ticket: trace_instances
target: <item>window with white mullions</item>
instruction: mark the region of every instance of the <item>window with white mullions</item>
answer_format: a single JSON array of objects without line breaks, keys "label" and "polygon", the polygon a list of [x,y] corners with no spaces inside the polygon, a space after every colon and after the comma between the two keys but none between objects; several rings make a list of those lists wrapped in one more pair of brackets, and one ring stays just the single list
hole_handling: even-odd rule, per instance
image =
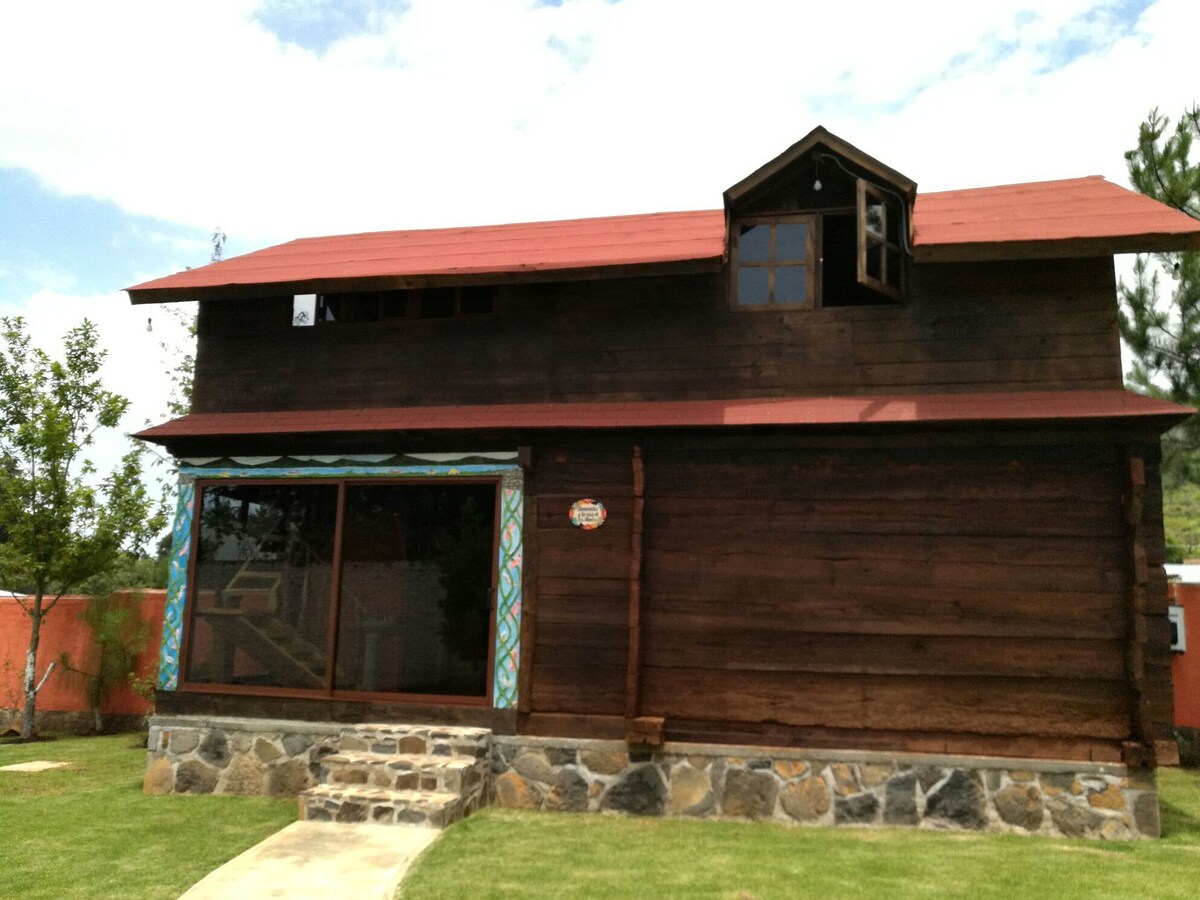
[{"label": "window with white mullions", "polygon": [[812,307],[815,299],[815,221],[812,215],[742,219],[734,227],[733,268],[735,304],[742,307],[782,306],[789,307]]}]

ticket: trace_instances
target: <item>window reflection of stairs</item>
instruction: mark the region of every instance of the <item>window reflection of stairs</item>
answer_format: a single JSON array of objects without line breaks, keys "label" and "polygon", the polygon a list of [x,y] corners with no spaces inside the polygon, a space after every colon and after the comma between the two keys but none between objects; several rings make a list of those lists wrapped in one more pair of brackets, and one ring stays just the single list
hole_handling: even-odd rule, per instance
[{"label": "window reflection of stairs", "polygon": [[235,653],[242,652],[268,673],[271,682],[292,688],[321,689],[325,686],[326,650],[306,638],[287,618],[294,618],[303,624],[308,602],[308,568],[319,558],[304,544],[305,561],[298,608],[288,609],[288,560],[292,554],[296,538],[274,533],[266,536],[254,546],[241,566],[220,592],[218,605],[202,612],[213,626],[215,663],[219,671],[233,674]]},{"label": "window reflection of stairs", "polygon": [[294,687],[324,688],[325,650],[315,646],[284,621],[268,616],[243,614],[239,619],[238,635],[235,639],[238,646],[263,666],[281,683]]}]

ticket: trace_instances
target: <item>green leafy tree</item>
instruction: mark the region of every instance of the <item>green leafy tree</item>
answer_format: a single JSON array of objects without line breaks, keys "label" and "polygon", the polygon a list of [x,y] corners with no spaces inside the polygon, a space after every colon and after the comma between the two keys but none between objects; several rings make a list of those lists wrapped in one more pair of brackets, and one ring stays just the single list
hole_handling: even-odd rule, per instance
[{"label": "green leafy tree", "polygon": [[106,354],[98,345],[96,326],[86,320],[66,333],[59,361],[32,345],[22,318],[0,318],[0,525],[6,539],[0,546],[0,584],[28,595],[17,599],[32,622],[23,680],[24,700],[22,739],[35,735],[36,697],[51,669],[37,680],[36,661],[42,622],[63,595],[115,566],[123,549],[137,549],[164,527],[164,518],[142,482],[141,447],[133,446],[110,473],[102,476],[86,455],[101,430],[117,428],[129,400],[105,388],[98,376]]},{"label": "green leafy tree", "polygon": [[[1131,386],[1146,393],[1190,405],[1200,405],[1200,251],[1138,256],[1131,285],[1121,281],[1119,318],[1122,337],[1134,355],[1133,366],[1128,376]],[[1140,192],[1200,220],[1200,159],[1193,159],[1193,150],[1200,135],[1200,106],[1194,106],[1183,114],[1172,130],[1170,120],[1153,110],[1139,128],[1137,147],[1125,154],[1132,184]],[[1175,483],[1200,477],[1200,423],[1193,419],[1164,437],[1164,474]],[[1171,282],[1169,296],[1164,281]]]}]

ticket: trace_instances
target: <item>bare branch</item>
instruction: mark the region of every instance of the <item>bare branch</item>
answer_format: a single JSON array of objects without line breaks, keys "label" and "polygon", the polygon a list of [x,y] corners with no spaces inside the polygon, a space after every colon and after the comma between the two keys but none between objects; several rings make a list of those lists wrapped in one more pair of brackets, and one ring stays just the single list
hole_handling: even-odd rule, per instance
[{"label": "bare branch", "polygon": [[35,697],[40,691],[48,678],[55,668],[56,662],[52,661],[48,666],[44,674],[41,679],[34,688],[33,691]]}]

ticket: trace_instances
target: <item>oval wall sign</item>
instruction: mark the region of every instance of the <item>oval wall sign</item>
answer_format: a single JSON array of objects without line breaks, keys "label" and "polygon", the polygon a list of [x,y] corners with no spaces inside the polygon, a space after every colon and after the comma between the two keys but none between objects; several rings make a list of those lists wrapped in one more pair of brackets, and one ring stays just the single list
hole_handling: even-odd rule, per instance
[{"label": "oval wall sign", "polygon": [[603,525],[607,517],[607,512],[604,506],[600,501],[588,498],[579,500],[572,504],[569,513],[570,520],[573,525],[584,530],[593,530]]}]

